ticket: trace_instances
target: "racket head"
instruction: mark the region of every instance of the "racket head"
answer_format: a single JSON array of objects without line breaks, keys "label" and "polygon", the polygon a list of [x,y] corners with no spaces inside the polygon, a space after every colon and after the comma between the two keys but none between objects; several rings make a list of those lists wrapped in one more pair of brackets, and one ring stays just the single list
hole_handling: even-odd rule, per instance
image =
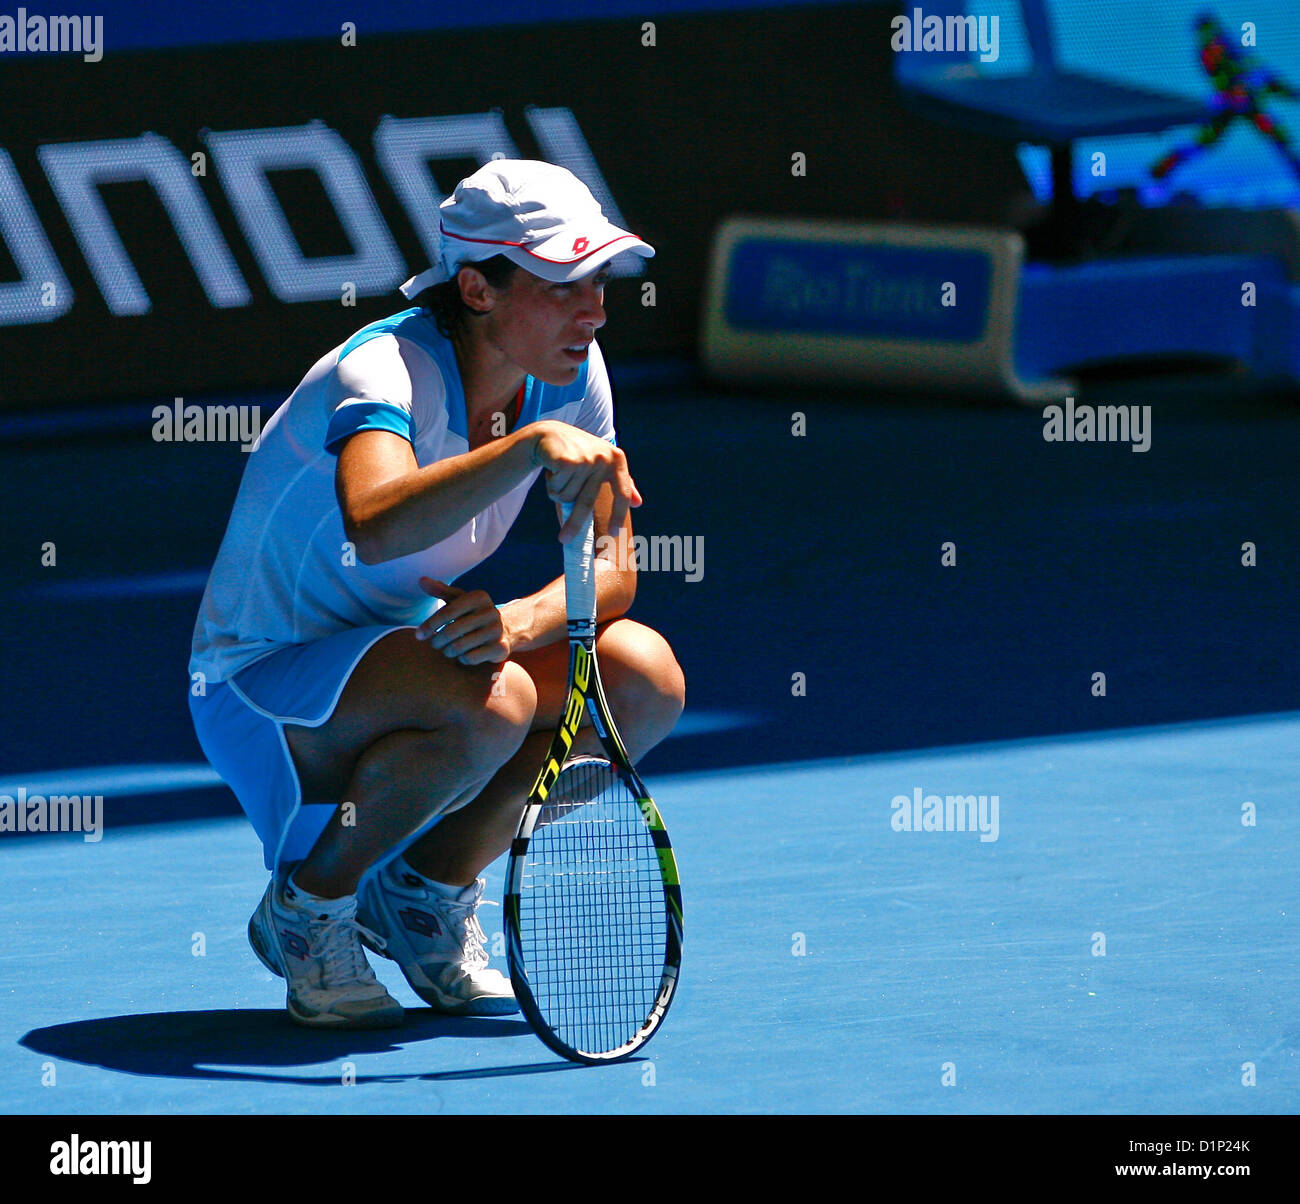
[{"label": "racket head", "polygon": [[681,898],[674,854],[659,812],[632,767],[606,758],[579,756],[567,761],[543,799],[531,798],[511,851],[504,902],[510,976],[519,1005],[541,1039],[554,1051],[573,1061],[600,1064],[623,1060],[642,1048],[658,1029],[674,997],[680,974],[682,934]]}]

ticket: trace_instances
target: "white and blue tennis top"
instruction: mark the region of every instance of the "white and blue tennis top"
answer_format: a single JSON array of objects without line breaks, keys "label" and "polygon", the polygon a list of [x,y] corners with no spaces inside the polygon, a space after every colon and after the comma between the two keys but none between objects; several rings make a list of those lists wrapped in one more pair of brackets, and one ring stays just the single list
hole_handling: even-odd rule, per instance
[{"label": "white and blue tennis top", "polygon": [[[493,553],[502,542],[540,469],[536,470],[452,535],[422,551],[378,565],[363,565],[347,541],[335,492],[336,455],[348,437],[365,429],[387,429],[410,440],[419,467],[469,451],[466,401],[454,350],[427,312],[416,307],[367,326],[320,359],[266,424],[246,467],[224,538],[207,584],[193,638],[189,672],[219,683],[280,646],[310,642],[353,627],[418,625],[442,604],[419,589],[418,579],[425,575],[450,583]],[[595,341],[575,382],[560,388],[528,376],[516,428],[544,418],[561,420],[616,443],[611,389],[600,349]]]}]

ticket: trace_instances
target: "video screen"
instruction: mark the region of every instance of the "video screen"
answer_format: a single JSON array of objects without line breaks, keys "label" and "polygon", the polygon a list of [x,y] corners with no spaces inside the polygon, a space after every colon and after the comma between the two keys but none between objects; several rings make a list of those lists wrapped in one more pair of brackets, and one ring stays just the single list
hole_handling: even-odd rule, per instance
[{"label": "video screen", "polygon": [[[1084,140],[1075,145],[1075,189],[1081,197],[1134,188],[1145,205],[1158,205],[1190,195],[1205,204],[1262,207],[1300,203],[1300,9],[1293,0],[1049,0],[1047,10],[1059,68],[1205,101],[1211,119],[1203,126],[1181,126],[1158,134]],[[996,60],[979,64],[981,72],[1017,74],[1030,70],[1032,60],[1018,0],[969,0],[971,15],[999,17],[999,52]],[[1025,146],[1020,149],[1021,163],[1037,195],[1045,200],[1051,192],[1049,155],[1045,148]],[[1105,176],[1094,175],[1093,155],[1100,150],[1106,155]]]}]

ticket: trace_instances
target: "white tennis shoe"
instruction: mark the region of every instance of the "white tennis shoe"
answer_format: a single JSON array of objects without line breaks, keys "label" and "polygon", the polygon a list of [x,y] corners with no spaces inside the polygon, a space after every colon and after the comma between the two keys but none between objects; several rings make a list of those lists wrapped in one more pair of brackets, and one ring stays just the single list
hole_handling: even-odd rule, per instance
[{"label": "white tennis shoe", "polygon": [[476,914],[486,884],[481,878],[464,888],[458,898],[446,898],[397,858],[364,881],[360,893],[360,914],[364,924],[381,938],[377,946],[362,936],[368,946],[397,962],[412,989],[435,1011],[468,1016],[513,1014],[518,1008],[509,979],[489,966],[484,933]]},{"label": "white tennis shoe", "polygon": [[367,1029],[393,1027],[402,1023],[405,1011],[376,978],[361,946],[361,939],[372,939],[382,947],[382,939],[366,931],[357,921],[357,900],[355,896],[311,904],[288,884],[288,869],[282,869],[272,880],[248,925],[249,942],[264,966],[287,981],[287,1009],[294,1022],[307,1026]]}]

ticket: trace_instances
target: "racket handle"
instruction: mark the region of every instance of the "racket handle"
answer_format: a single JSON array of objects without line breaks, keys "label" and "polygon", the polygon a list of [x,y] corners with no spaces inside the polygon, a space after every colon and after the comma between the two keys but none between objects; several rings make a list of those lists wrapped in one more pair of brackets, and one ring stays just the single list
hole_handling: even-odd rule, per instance
[{"label": "racket handle", "polygon": [[[564,560],[568,638],[595,638],[597,603],[594,564],[594,521],[590,515],[585,526],[564,548]],[[562,503],[563,520],[567,521],[572,509],[572,503]]]}]

